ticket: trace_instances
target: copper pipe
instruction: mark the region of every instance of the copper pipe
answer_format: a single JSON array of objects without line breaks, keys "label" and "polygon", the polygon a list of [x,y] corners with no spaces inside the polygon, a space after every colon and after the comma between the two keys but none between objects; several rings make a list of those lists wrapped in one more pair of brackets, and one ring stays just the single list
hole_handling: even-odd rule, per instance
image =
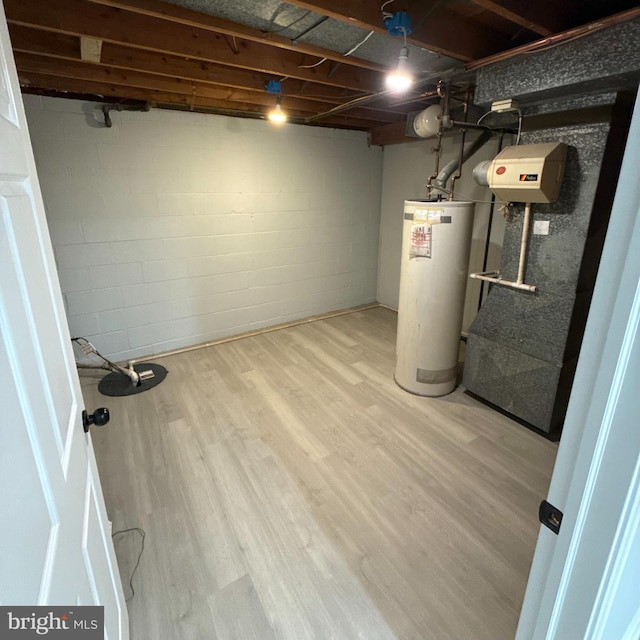
[{"label": "copper pipe", "polygon": [[441,108],[438,132],[437,133],[437,144],[432,151],[436,154],[434,170],[434,173],[428,177],[427,184],[427,196],[430,200],[433,188],[432,184],[433,180],[438,177],[440,163],[443,128],[443,117],[445,114],[444,105],[444,101],[441,101]]},{"label": "copper pipe", "polygon": [[356,106],[368,103],[382,97],[394,93],[390,90],[386,90],[366,96],[360,97],[332,108],[324,112],[304,118],[302,122],[304,124],[308,124],[315,121],[344,111]]},{"label": "copper pipe", "polygon": [[437,90],[431,90],[406,97],[406,95],[403,99],[389,102],[389,107],[396,107],[421,101],[439,96]]},{"label": "copper pipe", "polygon": [[[543,38],[527,44],[477,60],[439,74],[431,74],[428,78],[424,78],[419,84],[423,85],[435,77],[450,78],[460,73],[476,70],[493,63],[506,60],[524,54],[531,53],[549,46],[554,46],[565,41],[573,40],[615,25],[640,17],[640,8],[634,8],[611,16]],[[322,113],[304,119],[302,123],[307,124],[316,120],[347,110],[357,104],[349,102]],[[383,91],[364,98],[363,102],[376,99],[392,93],[388,91]]]},{"label": "copper pipe", "polygon": [[509,50],[488,56],[479,60],[470,62],[464,65],[464,70],[467,71],[475,70],[495,62],[502,61],[520,55],[534,52],[539,49],[559,44],[567,40],[573,40],[615,25],[631,20],[640,16],[640,8],[635,8],[577,27],[573,28]]},{"label": "copper pipe", "polygon": [[[461,144],[459,165],[457,173],[452,177],[451,182],[450,200],[454,200],[455,183],[462,175],[462,166],[464,162],[464,151],[467,128],[462,128],[462,135]],[[469,110],[469,106],[473,99],[473,88],[469,87],[465,98],[464,107],[464,123],[467,124]]]}]

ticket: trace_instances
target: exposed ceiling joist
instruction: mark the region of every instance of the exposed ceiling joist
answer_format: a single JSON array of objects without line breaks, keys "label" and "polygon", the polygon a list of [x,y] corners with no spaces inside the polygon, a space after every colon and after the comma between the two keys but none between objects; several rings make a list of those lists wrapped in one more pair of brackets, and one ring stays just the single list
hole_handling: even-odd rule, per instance
[{"label": "exposed ceiling joist", "polygon": [[[468,61],[489,55],[508,46],[508,39],[505,34],[490,27],[478,25],[444,8],[440,8],[413,25],[413,31],[407,40],[414,45],[464,61]],[[381,33],[386,33],[380,9],[380,3],[367,0],[356,0],[348,3],[343,0],[286,0],[291,4],[322,14],[343,22]]]},{"label": "exposed ceiling joist", "polygon": [[[255,104],[238,102],[233,104],[220,99],[196,96],[181,95],[176,100],[176,94],[139,88],[131,88],[129,98],[166,106],[180,106],[195,110],[210,110],[216,112],[229,113],[264,118],[264,108]],[[99,97],[109,97],[120,98],[122,94],[122,86],[114,84],[65,78],[43,74],[20,72],[20,80],[27,92],[31,92],[28,87],[37,87],[40,94],[42,90],[54,92],[58,95],[71,94],[76,98],[84,96],[88,99]],[[346,114],[328,118],[319,123],[327,126],[366,130],[371,129],[371,121],[358,118]],[[309,113],[293,110],[288,110],[291,116],[303,122]]]},{"label": "exposed ceiling joist", "polygon": [[273,33],[266,33],[254,28],[236,23],[157,0],[88,0],[96,4],[113,7],[151,17],[164,19],[174,23],[199,28],[226,35],[260,43],[264,43],[287,50],[294,51],[362,68],[381,72],[385,70],[384,66],[353,56],[345,57],[342,53],[329,49],[298,41],[294,42],[289,38]]},{"label": "exposed ceiling joist", "polygon": [[[168,77],[207,83],[239,89],[246,89],[262,92],[269,77],[267,74],[200,61],[196,63],[183,57],[164,54],[160,56],[153,52],[111,43],[105,43],[102,48],[101,63],[106,66],[124,70],[141,71]],[[37,54],[69,60],[79,60],[78,37],[43,31],[19,25],[10,25],[10,35],[15,52]],[[344,102],[357,96],[347,89],[289,79],[284,85],[284,94],[298,96],[332,104]],[[385,111],[398,111],[397,109],[376,107]]]},{"label": "exposed ceiling joist", "polygon": [[[97,82],[129,88],[161,91],[167,94],[175,94],[220,100],[225,100],[231,103],[247,103],[269,107],[273,106],[275,98],[264,91],[249,91],[212,85],[169,77],[161,77],[142,72],[109,68],[84,62],[45,57],[35,54],[16,52],[15,57],[18,68],[27,77],[31,74],[46,75],[88,82]],[[288,97],[285,101],[286,107],[310,115],[327,110],[328,106],[316,100],[297,97]],[[396,114],[374,111],[364,108],[351,109],[350,115],[364,120],[394,122],[402,118],[402,114]]]},{"label": "exposed ceiling joist", "polygon": [[416,138],[412,138],[405,135],[406,127],[406,122],[400,122],[391,124],[381,125],[371,130],[371,137],[370,141],[372,145],[378,145],[383,146],[389,144],[395,144],[403,142],[411,142],[416,140]]},{"label": "exposed ceiling joist", "polygon": [[279,50],[269,45],[246,40],[227,41],[224,35],[159,19],[87,2],[82,2],[80,11],[78,0],[49,0],[46,4],[19,0],[4,0],[9,23],[65,34],[88,36],[119,44],[272,74],[276,77],[290,77],[313,82],[369,92],[377,92],[380,88],[380,74],[369,70],[340,65],[336,68],[333,64],[309,68],[304,68],[318,61],[306,55],[290,51]]},{"label": "exposed ceiling joist", "polygon": [[518,0],[472,0],[472,2],[492,12],[540,35],[547,36],[564,28],[567,23],[565,13],[571,10],[574,3],[569,0],[559,2],[552,0],[538,0],[534,3],[529,3]]},{"label": "exposed ceiling joist", "polygon": [[[266,90],[269,81],[280,80],[284,107],[296,122],[371,130],[375,144],[405,141],[404,115],[438,99],[434,84],[424,85],[432,76],[419,75],[429,69],[439,69],[460,81],[455,74],[464,68],[468,83],[475,68],[563,42],[640,15],[634,0],[565,0],[419,0],[410,6],[405,2],[386,3],[385,11],[410,10],[414,26],[409,41],[428,50],[445,53],[465,64],[411,48],[411,62],[419,81],[413,95],[392,96],[383,90],[386,64],[396,57],[401,43],[386,36],[380,0],[292,0],[265,4],[248,0],[199,0],[209,13],[203,14],[182,5],[199,4],[190,0],[3,0],[21,82],[31,92],[117,101],[142,100],[159,104],[248,117],[264,117],[276,98]],[[372,61],[343,54],[358,41],[357,54]],[[363,40],[362,28],[375,33]],[[311,37],[318,46],[301,41]]]}]

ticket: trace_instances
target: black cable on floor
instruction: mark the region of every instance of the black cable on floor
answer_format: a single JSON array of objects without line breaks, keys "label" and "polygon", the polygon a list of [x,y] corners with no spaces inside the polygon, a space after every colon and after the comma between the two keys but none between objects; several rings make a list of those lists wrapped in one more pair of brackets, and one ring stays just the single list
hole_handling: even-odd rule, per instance
[{"label": "black cable on floor", "polygon": [[117,531],[112,534],[112,539],[118,535],[134,531],[138,533],[141,537],[141,547],[138,556],[136,564],[131,574],[129,582],[129,586],[131,591],[131,596],[124,601],[128,603],[131,601],[135,595],[135,591],[133,585],[133,579],[136,572],[139,566],[142,555],[144,550],[145,544],[146,533],[142,528],[135,527]]}]

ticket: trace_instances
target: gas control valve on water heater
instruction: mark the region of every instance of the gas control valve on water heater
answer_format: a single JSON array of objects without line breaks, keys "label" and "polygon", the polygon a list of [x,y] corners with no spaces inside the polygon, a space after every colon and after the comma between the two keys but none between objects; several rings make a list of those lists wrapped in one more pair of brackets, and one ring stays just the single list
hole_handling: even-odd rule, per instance
[{"label": "gas control valve on water heater", "polygon": [[412,393],[427,396],[443,396],[454,390],[456,382],[459,347],[468,269],[473,220],[474,204],[469,202],[407,200],[404,204],[404,217],[396,357],[395,379],[399,386]]}]

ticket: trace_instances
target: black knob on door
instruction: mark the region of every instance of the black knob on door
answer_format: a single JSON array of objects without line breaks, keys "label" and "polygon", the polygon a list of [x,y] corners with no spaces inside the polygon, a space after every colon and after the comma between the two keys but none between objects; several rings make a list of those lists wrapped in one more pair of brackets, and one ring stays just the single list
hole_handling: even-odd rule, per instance
[{"label": "black knob on door", "polygon": [[83,410],[82,417],[84,430],[86,434],[93,423],[97,426],[102,426],[106,425],[109,421],[110,417],[109,410],[105,407],[96,409],[93,414],[89,415],[86,410]]}]

